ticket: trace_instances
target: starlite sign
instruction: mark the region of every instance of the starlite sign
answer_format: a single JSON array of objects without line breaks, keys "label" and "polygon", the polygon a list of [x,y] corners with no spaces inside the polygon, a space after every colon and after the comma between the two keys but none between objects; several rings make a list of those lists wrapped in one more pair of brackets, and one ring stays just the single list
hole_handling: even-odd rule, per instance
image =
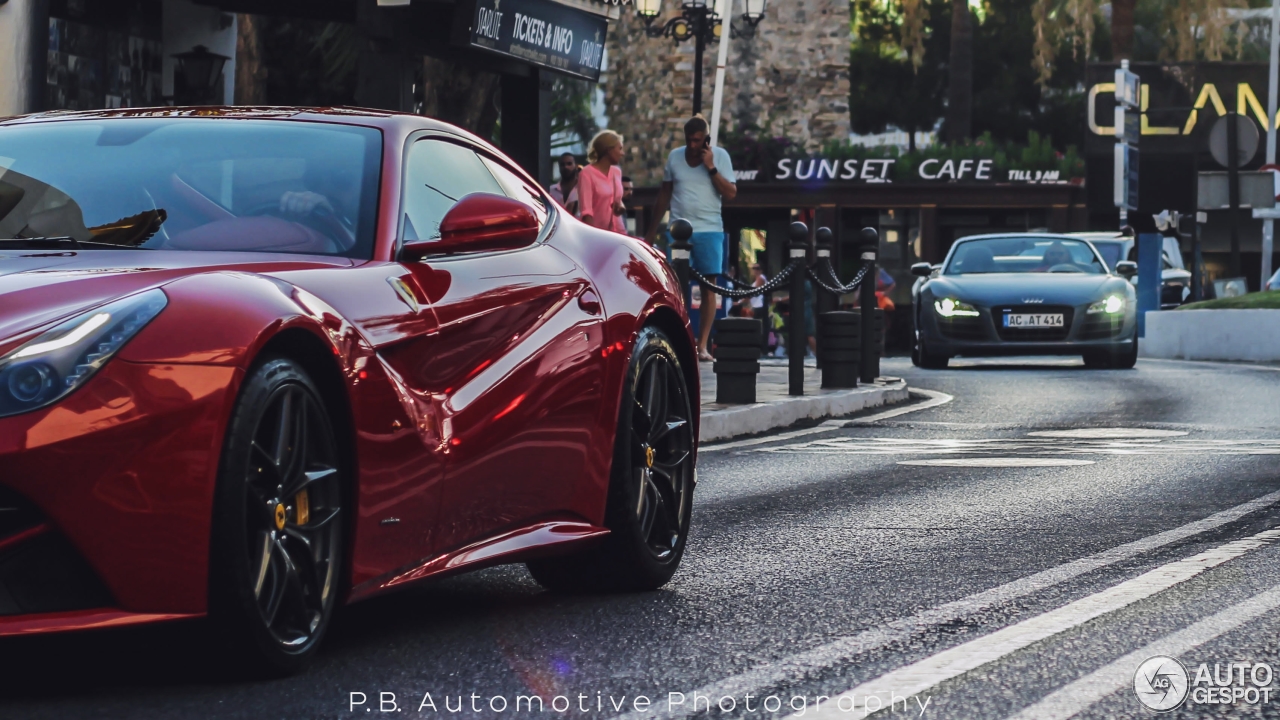
[{"label": "starlite sign", "polygon": [[599,79],[607,26],[605,17],[546,0],[477,0],[470,15],[470,25],[463,39],[466,44],[594,81]]}]

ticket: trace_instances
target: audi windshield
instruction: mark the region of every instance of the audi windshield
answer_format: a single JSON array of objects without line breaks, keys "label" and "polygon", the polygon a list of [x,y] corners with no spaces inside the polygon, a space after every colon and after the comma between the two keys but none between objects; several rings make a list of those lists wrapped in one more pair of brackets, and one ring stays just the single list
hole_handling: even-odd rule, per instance
[{"label": "audi windshield", "polygon": [[1088,243],[1068,238],[1047,238],[1043,236],[985,238],[962,241],[954,250],[944,271],[945,275],[1016,273],[1070,273],[1107,274],[1106,266]]}]

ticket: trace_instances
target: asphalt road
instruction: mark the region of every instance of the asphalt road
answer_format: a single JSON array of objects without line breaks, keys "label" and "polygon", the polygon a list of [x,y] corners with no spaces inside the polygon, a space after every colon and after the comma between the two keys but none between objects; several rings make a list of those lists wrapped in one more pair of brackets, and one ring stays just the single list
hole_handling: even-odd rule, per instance
[{"label": "asphalt road", "polygon": [[[0,718],[190,717],[303,718],[384,717],[690,717],[695,699],[702,717],[856,717],[893,702],[873,717],[986,718],[1146,718],[1133,685],[1141,662],[1156,654],[1176,657],[1189,672],[1190,700],[1168,717],[1280,717],[1280,679],[1263,675],[1262,663],[1280,672],[1280,545],[1280,454],[1280,368],[1143,361],[1132,371],[1087,371],[1076,361],[955,361],[948,371],[921,371],[892,358],[883,371],[955,399],[944,404],[877,421],[703,453],[689,551],[675,580],[660,592],[632,596],[562,597],[541,592],[521,567],[498,568],[438,582],[348,608],[338,619],[316,664],[295,679],[245,684],[200,654],[195,624],[0,643]],[[1176,664],[1158,660],[1139,675],[1151,702],[1179,693]],[[518,697],[541,696],[545,712],[529,712]],[[1221,680],[1233,705],[1195,703],[1222,697]],[[640,695],[651,701],[647,713],[634,712]]]}]

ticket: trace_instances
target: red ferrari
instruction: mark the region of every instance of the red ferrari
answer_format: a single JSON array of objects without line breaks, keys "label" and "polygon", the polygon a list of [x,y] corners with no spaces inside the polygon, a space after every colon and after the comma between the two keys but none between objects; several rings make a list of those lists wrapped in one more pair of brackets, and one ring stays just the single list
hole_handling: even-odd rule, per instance
[{"label": "red ferrari", "polygon": [[315,653],[337,605],[357,601],[424,579],[501,563],[526,562],[537,582],[556,591],[646,590],[670,580],[685,551],[695,474],[699,380],[693,346],[677,281],[661,256],[646,244],[583,225],[554,204],[539,186],[493,147],[462,130],[420,117],[351,109],[167,109],[43,114],[0,123],[0,636],[207,616],[224,640],[263,674],[291,673]]}]

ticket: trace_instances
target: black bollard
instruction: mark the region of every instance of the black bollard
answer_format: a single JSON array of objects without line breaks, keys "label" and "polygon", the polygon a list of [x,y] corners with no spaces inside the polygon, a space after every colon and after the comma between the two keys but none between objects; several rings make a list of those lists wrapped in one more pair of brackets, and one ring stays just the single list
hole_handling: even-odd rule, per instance
[{"label": "black bollard", "polygon": [[821,360],[822,388],[856,388],[859,372],[861,315],[857,312],[831,311],[818,315],[818,353]]},{"label": "black bollard", "polygon": [[[834,245],[834,235],[830,228],[824,226],[817,229],[815,236],[815,255],[816,265],[831,261]],[[818,293],[816,300],[816,310],[819,315],[838,309],[840,296],[815,288]]]},{"label": "black bollard", "polygon": [[801,264],[790,277],[790,290],[787,351],[789,363],[789,395],[800,396],[804,394],[804,359],[807,346],[804,319],[805,314],[804,295],[805,274],[803,264],[807,256],[808,227],[802,222],[793,222],[789,228],[789,260]]},{"label": "black bollard", "polygon": [[671,247],[671,264],[682,289],[682,297],[687,309],[690,305],[690,268],[691,246],[690,241],[693,231],[691,224],[685,219],[676,219],[670,224],[669,231],[673,240]]},{"label": "black bollard", "polygon": [[876,294],[878,272],[876,267],[879,239],[877,231],[873,228],[868,227],[860,231],[859,240],[860,260],[868,268],[860,287],[860,307],[862,319],[860,330],[860,381],[864,384],[873,383],[878,375],[878,360],[875,316],[878,305]]},{"label": "black bollard", "polygon": [[756,402],[756,383],[759,365],[762,323],[754,318],[726,317],[715,321],[715,339],[713,371],[716,376],[716,402],[728,404],[750,404]]}]

